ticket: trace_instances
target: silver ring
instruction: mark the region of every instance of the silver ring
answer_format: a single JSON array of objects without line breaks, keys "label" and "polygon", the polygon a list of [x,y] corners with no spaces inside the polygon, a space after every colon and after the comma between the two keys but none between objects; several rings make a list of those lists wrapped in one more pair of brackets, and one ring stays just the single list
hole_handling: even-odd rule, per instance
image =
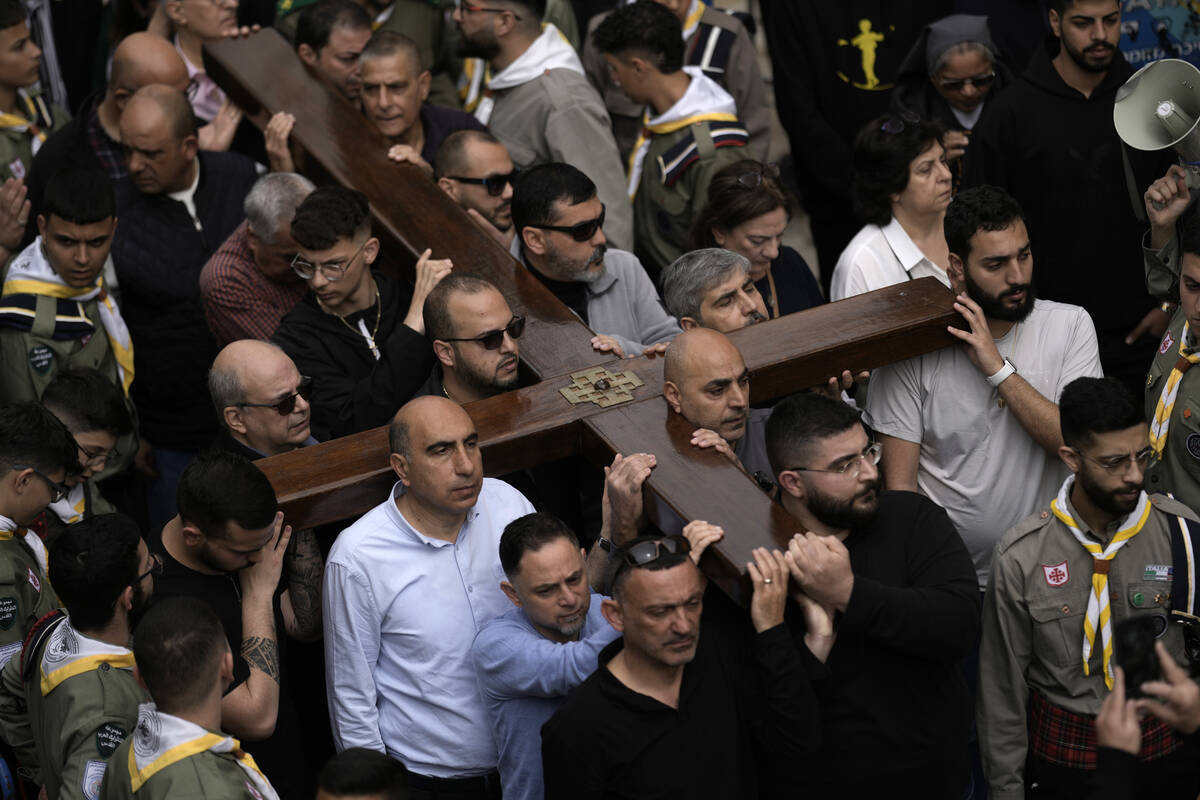
[{"label": "silver ring", "polygon": [[765,577],[764,579],[763,577],[763,583],[766,584],[771,584],[773,580],[769,577]]}]

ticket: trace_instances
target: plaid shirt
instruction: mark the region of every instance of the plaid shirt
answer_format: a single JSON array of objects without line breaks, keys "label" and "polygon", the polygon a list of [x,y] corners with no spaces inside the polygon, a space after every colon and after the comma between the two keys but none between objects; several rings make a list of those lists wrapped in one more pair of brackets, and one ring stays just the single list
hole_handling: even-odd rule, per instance
[{"label": "plaid shirt", "polygon": [[85,126],[85,134],[88,142],[95,153],[102,168],[114,182],[125,178],[128,174],[127,163],[122,145],[111,138],[104,130],[100,123],[98,116],[98,103],[94,103],[87,114]]},{"label": "plaid shirt", "polygon": [[[1074,769],[1096,770],[1097,744],[1094,717],[1071,712],[1051,704],[1040,692],[1032,691],[1030,695],[1030,750],[1034,756],[1051,764]],[[1141,718],[1142,745],[1138,760],[1147,761],[1159,759],[1176,750],[1183,742],[1166,723],[1152,716]]]},{"label": "plaid shirt", "polygon": [[272,336],[283,318],[304,295],[307,289],[306,282],[291,274],[283,281],[277,282],[266,277],[255,263],[248,241],[248,223],[243,221],[207,262],[200,275],[199,284],[206,320],[220,348],[235,340],[248,338],[266,340]]}]

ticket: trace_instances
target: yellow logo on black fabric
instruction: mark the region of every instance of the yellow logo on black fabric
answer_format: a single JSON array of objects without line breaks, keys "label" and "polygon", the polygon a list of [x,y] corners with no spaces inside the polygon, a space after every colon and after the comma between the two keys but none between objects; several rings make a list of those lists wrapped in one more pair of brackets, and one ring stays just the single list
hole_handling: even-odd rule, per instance
[{"label": "yellow logo on black fabric", "polygon": [[[858,88],[870,91],[885,91],[892,88],[892,83],[882,83],[875,71],[878,45],[886,39],[885,34],[874,30],[870,20],[863,18],[858,23],[859,33],[849,39],[837,39],[837,45],[844,47],[853,47],[859,51],[861,58],[862,81],[854,80],[840,70],[836,73],[842,80]],[[894,26],[889,26],[889,31],[894,31]]]}]

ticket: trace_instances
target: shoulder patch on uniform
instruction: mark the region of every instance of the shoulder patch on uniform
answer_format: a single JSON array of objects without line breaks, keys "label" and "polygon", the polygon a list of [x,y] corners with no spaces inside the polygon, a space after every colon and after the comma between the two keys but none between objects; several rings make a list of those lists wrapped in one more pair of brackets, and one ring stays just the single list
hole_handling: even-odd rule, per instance
[{"label": "shoulder patch on uniform", "polygon": [[662,182],[666,186],[673,185],[700,156],[698,146],[695,140],[695,126],[706,126],[714,147],[746,147],[749,142],[749,136],[745,128],[738,122],[704,120],[688,127],[688,133],[657,158]]},{"label": "shoulder patch on uniform", "polygon": [[36,591],[40,592],[41,590],[40,579],[35,574],[32,568],[27,568],[27,581],[33,586]]},{"label": "shoulder patch on uniform", "polygon": [[97,750],[101,757],[107,759],[120,745],[128,735],[127,731],[115,723],[107,723],[97,729],[95,737]]},{"label": "shoulder patch on uniform", "polygon": [[88,800],[100,800],[101,787],[106,769],[106,762],[101,760],[88,760],[85,765],[81,783],[81,793]]},{"label": "shoulder patch on uniform", "polygon": [[1160,355],[1166,354],[1170,349],[1174,343],[1174,339],[1171,331],[1168,329],[1164,334],[1163,338],[1160,345],[1159,352]]},{"label": "shoulder patch on uniform", "polygon": [[263,796],[250,781],[245,781],[244,785],[248,795],[255,800],[263,800]]},{"label": "shoulder patch on uniform", "polygon": [[1159,493],[1149,495],[1148,499],[1157,511],[1171,515],[1183,517],[1194,522],[1200,522],[1200,516],[1188,506],[1171,495]]},{"label": "shoulder patch on uniform", "polygon": [[8,630],[12,628],[16,620],[18,612],[18,604],[16,598],[11,596],[4,596],[0,598],[0,630]]},{"label": "shoulder patch on uniform", "polygon": [[1193,433],[1189,435],[1186,440],[1186,448],[1189,454],[1194,458],[1200,460],[1200,434]]}]

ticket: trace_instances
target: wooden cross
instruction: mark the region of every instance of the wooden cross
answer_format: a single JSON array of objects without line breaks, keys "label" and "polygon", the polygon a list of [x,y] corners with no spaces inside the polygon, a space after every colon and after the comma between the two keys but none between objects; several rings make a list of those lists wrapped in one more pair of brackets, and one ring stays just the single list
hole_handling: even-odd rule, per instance
[{"label": "wooden cross", "polygon": [[[687,521],[701,518],[726,529],[726,539],[707,552],[700,566],[735,598],[744,599],[743,569],[754,547],[783,545],[799,526],[780,506],[770,501],[749,476],[723,456],[690,445],[692,425],[669,409],[662,397],[662,358],[646,357],[616,361],[591,349],[592,331],[416,168],[387,160],[388,141],[356,109],[300,61],[276,32],[266,29],[245,39],[221,41],[205,47],[206,70],[260,128],[276,110],[296,116],[292,137],[305,150],[304,169],[316,182],[336,182],[363,192],[370,200],[374,231],[383,244],[379,266],[410,276],[417,255],[429,246],[437,258],[452,258],[456,268],[486,277],[501,290],[513,311],[528,318],[520,350],[525,387],[464,406],[478,428],[486,474],[497,475],[578,453],[599,464],[609,464],[614,453],[651,452],[658,462],[645,487],[646,511],[663,531],[678,532]],[[945,328],[960,321],[950,291],[928,277],[746,328],[731,335],[751,373],[751,398],[760,404],[821,383],[846,368],[855,373],[954,344]],[[395,479],[389,467],[386,428],[378,428],[258,462],[275,487],[289,522],[305,527],[353,518],[380,503]],[[623,381],[632,399],[615,405],[572,404],[562,391],[582,388],[573,374],[602,365],[642,382]]]}]

